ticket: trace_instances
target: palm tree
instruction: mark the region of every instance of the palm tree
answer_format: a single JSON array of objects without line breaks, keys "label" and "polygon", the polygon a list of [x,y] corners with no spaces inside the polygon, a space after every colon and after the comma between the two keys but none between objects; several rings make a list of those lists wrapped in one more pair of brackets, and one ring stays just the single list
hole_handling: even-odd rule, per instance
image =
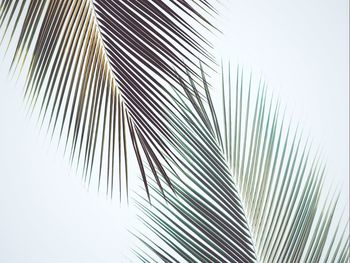
[{"label": "palm tree", "polygon": [[[38,107],[43,124],[46,119],[49,128],[61,138],[65,136],[65,148],[70,151],[70,159],[81,166],[86,181],[96,180],[99,188],[104,181],[108,193],[112,196],[115,185],[119,186],[120,197],[122,192],[121,183],[124,174],[128,194],[128,137],[131,142],[138,163],[149,202],[152,198],[157,202],[151,209],[141,201],[136,201],[147,217],[142,221],[174,251],[169,253],[163,247],[139,234],[147,248],[164,261],[169,262],[180,260],[200,262],[252,262],[256,261],[271,262],[297,261],[316,262],[321,258],[347,261],[349,254],[348,241],[334,233],[330,236],[329,231],[336,204],[336,198],[324,203],[326,208],[319,208],[323,174],[321,162],[310,162],[306,148],[302,147],[297,132],[290,143],[290,133],[283,137],[284,126],[279,122],[278,107],[274,108],[272,103],[267,106],[265,89],[260,90],[251,114],[250,85],[245,112],[243,108],[243,86],[237,81],[234,100],[232,88],[228,87],[228,102],[223,85],[224,127],[220,125],[202,65],[210,69],[216,66],[210,51],[210,44],[201,33],[202,29],[217,30],[210,21],[216,13],[215,8],[206,0],[194,1],[155,0],[149,1],[56,0],[38,1],[3,0],[0,6],[0,26],[10,41],[17,43],[11,67],[22,71],[29,62],[25,94],[30,107]],[[148,262],[147,253],[141,248],[135,252],[141,260]],[[119,179],[115,181],[115,170]],[[164,205],[163,198],[169,203]],[[148,177],[149,170],[153,178]]]}]

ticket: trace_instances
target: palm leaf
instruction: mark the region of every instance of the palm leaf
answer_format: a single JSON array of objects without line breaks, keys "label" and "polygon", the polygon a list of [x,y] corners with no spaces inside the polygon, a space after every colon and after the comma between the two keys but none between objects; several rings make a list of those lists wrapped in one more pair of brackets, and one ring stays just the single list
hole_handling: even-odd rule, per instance
[{"label": "palm leaf", "polygon": [[[7,35],[10,43],[17,42],[11,65],[12,69],[21,71],[29,63],[29,68],[26,80],[25,96],[31,108],[40,108],[40,119],[51,128],[52,135],[56,132],[60,139],[64,138],[67,151],[70,151],[70,159],[77,162],[77,167],[81,164],[85,180],[90,182],[92,173],[96,173],[98,185],[104,182],[107,189],[111,194],[115,184],[115,170],[118,170],[119,184],[123,173],[128,186],[127,144],[129,135],[143,176],[146,189],[148,194],[148,188],[143,166],[146,161],[141,158],[146,156],[150,167],[156,167],[167,183],[171,185],[170,179],[160,166],[163,154],[172,157],[167,141],[175,141],[174,136],[165,128],[168,124],[167,113],[173,111],[172,99],[164,84],[178,85],[177,72],[191,71],[194,75],[193,64],[200,60],[209,66],[213,64],[213,59],[209,54],[210,44],[201,33],[201,28],[214,29],[210,21],[216,12],[213,6],[205,0],[197,1],[125,1],[75,0],[70,1],[52,0],[41,1],[33,0],[3,0],[0,5],[0,26],[4,31],[2,42]],[[159,175],[154,168],[154,177],[159,181]]]},{"label": "palm leaf", "polygon": [[[188,127],[188,117],[179,104],[177,96],[184,92],[178,88],[193,87],[201,76],[197,75],[188,80],[183,80],[184,76],[196,74],[190,65],[194,63],[198,66],[198,59],[210,63],[202,37],[192,29],[190,21],[197,19],[208,25],[194,8],[195,5],[212,13],[212,7],[205,1],[134,1],[117,1],[107,2],[76,1],[64,2],[56,0],[44,3],[35,1],[30,1],[14,58],[14,67],[27,56],[27,46],[34,44],[33,57],[30,61],[27,90],[30,103],[34,105],[41,101],[43,115],[49,114],[49,122],[55,131],[57,123],[61,122],[60,135],[66,133],[66,144],[71,143],[71,156],[79,158],[81,151],[86,179],[90,180],[95,158],[99,153],[98,182],[102,181],[102,158],[107,155],[107,187],[113,183],[114,152],[123,153],[127,148],[125,131],[127,127],[148,196],[150,195],[144,164],[146,159],[162,194],[164,182],[173,190],[168,174],[185,171],[195,175],[194,179],[201,182],[206,186],[202,189],[215,201],[226,207],[228,211],[234,211],[236,220],[233,224],[236,230],[235,235],[242,240],[241,250],[251,256],[251,241],[247,232],[247,222],[243,215],[243,208],[236,192],[232,192],[232,183],[230,179],[230,172],[215,142],[207,143],[215,131],[191,133]],[[23,2],[9,1],[1,5],[2,17],[6,18],[10,12],[11,7],[16,8]],[[187,89],[183,90],[194,95],[194,104],[201,99],[200,91]],[[120,181],[122,160],[119,153],[118,167]],[[231,201],[222,200],[210,193],[218,193]],[[158,46],[168,38],[171,42],[162,47]],[[200,117],[209,125],[208,116],[204,115]],[[179,14],[190,16],[189,20],[183,20]],[[210,174],[219,174],[221,178],[211,178]],[[201,155],[193,155],[192,150],[204,153]],[[137,36],[133,29],[139,27]],[[100,153],[95,152],[101,144]],[[172,85],[173,90],[169,89],[168,83]],[[32,42],[31,33],[36,41]],[[150,25],[158,29],[151,30]],[[114,143],[118,140],[118,148]],[[38,25],[32,22],[38,20]],[[173,12],[170,7],[177,11]]]},{"label": "palm leaf", "polygon": [[[134,200],[142,212],[140,219],[152,234],[135,234],[141,241],[140,250],[135,251],[143,262],[335,262],[347,262],[349,258],[347,226],[334,217],[337,206],[337,196],[323,196],[324,165],[316,153],[315,157],[307,140],[303,140],[298,128],[293,129],[290,123],[286,124],[285,117],[281,117],[279,104],[268,98],[265,84],[260,81],[257,93],[254,93],[252,78],[244,78],[243,73],[238,70],[233,83],[229,69],[228,80],[223,77],[222,88],[222,100],[223,114],[219,114],[215,111],[203,70],[203,84],[206,94],[200,101],[195,98],[197,87],[192,86],[191,93],[188,87],[184,86],[186,96],[177,102],[186,117],[190,132],[204,138],[208,147],[212,144],[216,146],[216,158],[225,162],[230,175],[224,176],[217,172],[204,171],[204,163],[196,163],[201,172],[207,174],[205,181],[195,180],[195,174],[183,170],[183,176],[173,180],[176,196],[169,190],[165,191],[166,201],[164,201],[159,190],[152,186],[155,191],[152,207],[140,196]],[[190,150],[194,156],[209,155],[204,147]],[[213,179],[223,186],[230,179],[231,183],[221,188],[211,188]],[[236,211],[236,205],[241,201],[242,211]],[[224,116],[220,126],[217,116]]]}]

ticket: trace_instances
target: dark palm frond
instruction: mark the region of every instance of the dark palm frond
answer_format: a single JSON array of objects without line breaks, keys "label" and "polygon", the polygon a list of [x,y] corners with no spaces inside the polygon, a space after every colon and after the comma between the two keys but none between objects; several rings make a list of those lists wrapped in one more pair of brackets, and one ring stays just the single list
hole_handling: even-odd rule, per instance
[{"label": "dark palm frond", "polygon": [[[118,151],[119,181],[123,162],[119,156],[127,149],[125,132],[128,130],[148,196],[149,194],[148,183],[144,166],[146,161],[162,194],[163,182],[172,187],[168,174],[184,170],[194,175],[193,179],[201,182],[205,194],[228,211],[232,211],[235,243],[243,253],[249,256],[253,255],[252,242],[249,237],[241,203],[230,179],[230,172],[215,142],[210,139],[214,130],[207,134],[201,125],[194,127],[199,130],[191,134],[187,121],[189,117],[184,110],[178,108],[180,98],[175,97],[183,92],[179,87],[194,86],[200,74],[187,81],[180,76],[194,73],[190,66],[192,61],[199,59],[210,63],[210,58],[206,58],[203,41],[198,33],[192,29],[194,24],[181,19],[181,12],[186,13],[191,21],[199,20],[207,24],[195,9],[199,7],[211,12],[212,8],[203,1],[78,1],[63,2],[57,0],[44,3],[30,0],[14,61],[24,59],[28,55],[20,53],[28,46],[35,44],[28,77],[27,94],[33,104],[41,102],[43,115],[49,114],[54,127],[61,121],[61,132],[66,127],[67,138],[66,146],[70,139],[73,144],[71,156],[83,155],[85,173],[91,172],[96,153],[101,161],[98,180],[101,181],[103,156],[107,156],[107,186],[113,184],[114,156]],[[186,92],[195,94],[194,101],[200,101],[201,96],[200,91],[185,89]],[[31,20],[40,18],[45,14],[36,31]],[[11,2],[9,7],[4,3],[2,10],[23,2]],[[32,40],[26,36],[32,33],[38,35]],[[167,39],[172,40],[163,47],[162,43]],[[173,86],[174,90],[168,90],[167,82]],[[202,155],[193,155],[192,150],[200,152]],[[100,154],[95,150],[102,144]],[[219,178],[210,177],[215,173]],[[103,145],[107,146],[107,151],[103,150]],[[204,116],[207,125],[208,116]],[[9,14],[8,10],[1,14]]]},{"label": "dark palm frond", "polygon": [[[222,101],[223,114],[217,114],[203,73],[203,86],[206,92],[205,100],[195,95],[198,89],[193,85],[191,89],[185,86],[186,98],[178,101],[178,108],[182,109],[187,121],[189,132],[206,140],[206,147],[214,146],[216,159],[221,159],[231,172],[231,176],[223,176],[219,173],[205,169],[205,164],[215,167],[214,159],[209,158],[196,163],[200,173],[207,174],[203,181],[197,180],[192,172],[183,171],[183,176],[173,180],[176,195],[166,190],[166,203],[157,189],[152,207],[143,198],[136,198],[136,203],[143,213],[140,219],[153,235],[135,234],[141,241],[143,249],[137,253],[151,262],[290,262],[347,262],[349,258],[349,245],[348,228],[335,218],[335,212],[337,208],[337,197],[323,197],[324,165],[318,156],[312,157],[311,147],[298,130],[293,131],[291,124],[286,124],[284,117],[280,118],[280,105],[267,97],[266,86],[260,82],[257,95],[253,97],[252,78],[244,80],[243,73],[237,72],[235,83],[231,83],[231,73],[228,74],[228,81],[223,78]],[[187,146],[194,158],[188,162],[195,162],[197,156],[208,156],[207,148]],[[237,229],[236,223],[239,217],[247,220],[247,228]],[[215,180],[219,183],[225,183],[228,179],[232,182],[224,187],[216,189],[210,188]],[[243,212],[234,210],[235,205],[241,199]],[[220,126],[217,116],[224,116]]]},{"label": "dark palm frond", "polygon": [[[90,181],[94,168],[98,176],[98,186],[104,179],[107,189],[111,193],[116,182],[114,172],[118,169],[119,183],[124,172],[128,185],[127,134],[130,135],[145,183],[148,192],[142,157],[144,153],[150,166],[155,167],[171,186],[170,180],[161,165],[162,156],[171,153],[166,140],[175,141],[175,137],[165,128],[168,124],[167,111],[172,112],[174,106],[169,98],[169,91],[163,87],[165,82],[178,86],[177,72],[192,71],[194,62],[201,60],[209,66],[214,64],[209,54],[210,45],[201,32],[200,28],[214,29],[210,22],[216,11],[208,1],[171,1],[154,0],[150,1],[50,0],[43,1],[31,0],[3,0],[0,5],[0,27],[4,31],[2,42],[7,35],[10,43],[16,41],[17,45],[13,55],[12,69],[22,70],[25,65],[29,63],[25,94],[30,107],[38,106],[42,122],[47,121],[48,127],[65,139],[66,148],[70,150],[71,159],[81,163],[86,180]],[[158,174],[154,168],[154,176],[159,181]]]}]

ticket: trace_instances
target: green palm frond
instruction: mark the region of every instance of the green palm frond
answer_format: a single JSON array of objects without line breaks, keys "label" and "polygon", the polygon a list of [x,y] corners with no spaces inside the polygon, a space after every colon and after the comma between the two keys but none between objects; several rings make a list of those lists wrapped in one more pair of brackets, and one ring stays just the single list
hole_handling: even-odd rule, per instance
[{"label": "green palm frond", "polygon": [[[210,21],[217,12],[208,1],[170,1],[154,0],[150,1],[54,0],[39,1],[35,0],[3,0],[0,5],[0,27],[3,31],[2,42],[7,37],[10,43],[16,44],[11,66],[13,70],[22,70],[29,65],[26,81],[25,97],[31,107],[37,106],[43,123],[47,122],[52,134],[56,133],[65,140],[66,149],[70,152],[70,159],[81,165],[86,180],[90,182],[92,173],[96,173],[99,187],[103,181],[110,194],[116,184],[115,170],[118,174],[120,186],[122,174],[125,174],[126,187],[128,183],[127,143],[130,137],[148,193],[147,183],[143,165],[147,162],[161,173],[154,173],[155,179],[162,175],[170,186],[171,180],[160,166],[164,155],[170,155],[167,140],[175,141],[175,137],[164,128],[168,125],[168,112],[174,111],[168,90],[164,88],[164,83],[178,86],[177,72],[195,72],[193,66],[199,60],[208,65],[214,65],[213,59],[209,54],[210,44],[200,32],[199,27],[209,31],[215,30]],[[147,157],[147,161],[141,159],[142,153]]]},{"label": "green palm frond", "polygon": [[[145,262],[335,262],[349,262],[349,239],[346,226],[334,216],[337,208],[337,196],[323,196],[325,169],[324,164],[317,155],[313,156],[308,140],[304,140],[298,128],[294,129],[281,115],[279,103],[267,97],[266,86],[260,80],[257,95],[254,91],[252,78],[244,78],[243,73],[237,69],[235,81],[231,80],[231,74],[229,69],[228,79],[222,78],[222,99],[220,104],[223,109],[223,115],[216,111],[203,73],[203,87],[206,92],[203,96],[196,96],[198,89],[193,83],[191,88],[184,86],[186,96],[178,102],[178,106],[186,117],[189,131],[202,139],[208,148],[213,145],[213,152],[222,162],[220,168],[231,172],[223,176],[220,172],[207,170],[205,165],[212,167],[218,166],[211,157],[204,161],[195,163],[199,171],[183,171],[183,176],[173,180],[176,196],[170,191],[165,191],[166,201],[164,201],[159,190],[152,186],[155,193],[152,207],[141,196],[135,200],[137,205],[143,212],[140,219],[153,235],[136,234],[142,244],[136,255]],[[193,149],[189,146],[194,162],[197,156],[209,156],[206,147]],[[195,180],[196,172],[208,175],[201,180]],[[236,205],[241,202],[242,210],[236,211]],[[219,188],[211,188],[215,181]],[[220,122],[217,116],[224,116]]]}]

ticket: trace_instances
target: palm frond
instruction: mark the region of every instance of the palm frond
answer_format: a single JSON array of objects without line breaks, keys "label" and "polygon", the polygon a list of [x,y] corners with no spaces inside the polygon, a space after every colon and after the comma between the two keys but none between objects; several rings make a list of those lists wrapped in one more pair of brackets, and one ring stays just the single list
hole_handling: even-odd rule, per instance
[{"label": "palm frond", "polygon": [[[206,92],[204,98],[195,95],[199,89],[193,85],[191,90],[185,87],[186,98],[180,101],[178,105],[186,116],[190,134],[205,138],[206,146],[197,148],[188,146],[193,156],[193,163],[197,156],[208,156],[207,148],[212,146],[215,157],[199,161],[195,164],[201,172],[184,172],[183,177],[173,180],[176,196],[170,191],[166,191],[166,202],[161,197],[159,190],[155,191],[153,206],[148,205],[141,197],[134,200],[143,213],[139,218],[153,235],[135,234],[141,241],[143,250],[137,252],[151,262],[291,262],[347,262],[349,258],[349,241],[347,227],[334,217],[337,206],[337,197],[324,196],[323,184],[325,173],[324,165],[317,154],[314,158],[308,141],[303,139],[298,129],[293,129],[290,122],[286,124],[285,116],[281,117],[279,104],[268,98],[265,84],[260,81],[257,93],[254,93],[252,78],[244,78],[243,73],[238,68],[234,84],[229,70],[227,80],[223,76],[222,91],[222,114],[216,112],[203,72],[203,87]],[[224,161],[231,174],[224,177],[218,172],[205,169],[205,164],[214,167],[217,159]],[[195,173],[207,174],[204,181],[195,180]],[[235,204],[242,201],[242,211],[235,210]],[[223,184],[217,188],[212,188],[213,180]],[[220,126],[217,116],[223,116]],[[241,224],[246,219],[246,225]]]},{"label": "palm frond", "polygon": [[[85,179],[90,182],[92,171],[96,170],[98,186],[104,181],[107,189],[111,194],[115,184],[115,171],[118,170],[119,184],[123,173],[128,184],[127,142],[129,134],[147,188],[147,184],[143,166],[145,161],[141,159],[144,153],[150,166],[155,167],[171,186],[171,181],[161,167],[162,156],[171,152],[166,141],[175,140],[173,135],[165,128],[168,124],[167,111],[173,111],[168,90],[164,88],[164,83],[178,85],[177,72],[192,71],[194,62],[201,60],[209,66],[213,65],[213,59],[209,54],[210,44],[201,33],[203,28],[208,31],[215,30],[210,21],[216,12],[213,6],[207,1],[168,1],[154,0],[150,1],[50,0],[43,1],[29,0],[3,0],[0,5],[0,27],[4,31],[2,42],[7,35],[10,43],[17,42],[12,61],[12,69],[21,71],[29,62],[29,68],[26,80],[25,98],[33,109],[38,106],[42,123],[46,121],[53,134],[57,132],[60,139],[64,138],[71,160],[76,160],[78,166],[81,162]],[[154,176],[158,180],[159,175],[154,168]]]}]

